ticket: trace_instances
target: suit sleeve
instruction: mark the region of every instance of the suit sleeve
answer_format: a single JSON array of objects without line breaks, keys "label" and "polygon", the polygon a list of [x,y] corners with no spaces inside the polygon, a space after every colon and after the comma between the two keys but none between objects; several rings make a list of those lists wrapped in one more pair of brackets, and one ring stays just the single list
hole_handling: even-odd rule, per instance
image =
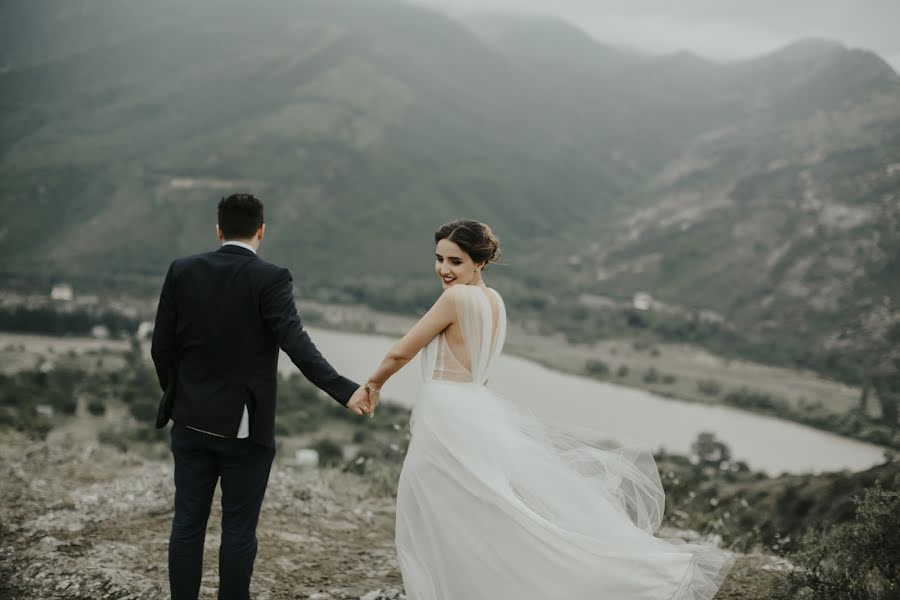
[{"label": "suit sleeve", "polygon": [[166,391],[170,383],[170,378],[174,375],[176,367],[176,310],[174,290],[174,261],[170,266],[165,278],[158,305],[151,345],[151,354],[161,388]]},{"label": "suit sleeve", "polygon": [[346,405],[354,391],[358,388],[358,384],[338,374],[318,350],[303,327],[294,301],[291,275],[287,269],[282,269],[276,278],[261,294],[261,315],[264,322],[274,334],[280,347],[286,353],[307,379],[342,405]]}]

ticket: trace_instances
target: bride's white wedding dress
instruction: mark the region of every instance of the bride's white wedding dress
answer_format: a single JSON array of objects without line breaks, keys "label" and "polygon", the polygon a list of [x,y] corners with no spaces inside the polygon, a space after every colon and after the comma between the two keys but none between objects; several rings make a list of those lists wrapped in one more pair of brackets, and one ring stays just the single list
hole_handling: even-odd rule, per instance
[{"label": "bride's white wedding dress", "polygon": [[407,597],[411,600],[711,600],[733,562],[732,555],[714,547],[654,537],[662,517],[665,497],[651,453],[619,447],[601,440],[610,433],[586,428],[577,433],[551,429],[510,400],[485,387],[493,361],[503,348],[506,325],[505,309],[498,293],[475,286],[459,286],[453,292],[468,357],[455,358],[442,333],[423,350],[423,393],[414,405],[411,419],[412,437],[399,481],[396,516],[396,545]]}]

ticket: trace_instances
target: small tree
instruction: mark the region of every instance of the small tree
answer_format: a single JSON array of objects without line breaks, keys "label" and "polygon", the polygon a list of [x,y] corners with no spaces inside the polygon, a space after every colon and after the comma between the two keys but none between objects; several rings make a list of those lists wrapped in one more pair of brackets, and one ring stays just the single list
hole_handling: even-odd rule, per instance
[{"label": "small tree", "polygon": [[900,311],[892,306],[890,299],[885,299],[882,303],[874,303],[866,308],[851,326],[844,330],[836,341],[837,346],[843,351],[849,351],[858,357],[862,392],[860,398],[860,407],[864,409],[870,389],[876,393],[884,423],[893,429],[897,429],[900,416]]},{"label": "small tree", "polygon": [[691,454],[697,458],[699,464],[706,466],[713,466],[718,469],[724,463],[729,461],[731,457],[730,450],[727,445],[717,439],[713,433],[709,432],[700,432],[691,446]]}]

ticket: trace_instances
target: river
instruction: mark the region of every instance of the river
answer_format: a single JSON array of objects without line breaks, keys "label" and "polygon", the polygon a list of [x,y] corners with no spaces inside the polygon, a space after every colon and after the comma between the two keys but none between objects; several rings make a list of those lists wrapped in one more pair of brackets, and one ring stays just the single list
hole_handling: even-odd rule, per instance
[{"label": "river", "polygon": [[[687,455],[691,443],[701,431],[710,431],[730,447],[734,459],[746,461],[752,468],[771,474],[832,471],[844,469],[861,470],[883,462],[883,448],[780,419],[758,415],[728,407],[691,403],[660,397],[648,392],[555,371],[528,360],[511,356],[501,356],[494,365],[490,385],[503,394],[509,395],[549,422],[575,422],[597,427],[618,440]],[[385,336],[344,333],[309,327],[311,337],[328,360],[344,375],[361,381],[372,372],[394,340]],[[382,394],[385,400],[409,406],[417,396],[420,387],[418,358],[386,383]],[[279,368],[284,375],[298,372],[283,352]]]}]

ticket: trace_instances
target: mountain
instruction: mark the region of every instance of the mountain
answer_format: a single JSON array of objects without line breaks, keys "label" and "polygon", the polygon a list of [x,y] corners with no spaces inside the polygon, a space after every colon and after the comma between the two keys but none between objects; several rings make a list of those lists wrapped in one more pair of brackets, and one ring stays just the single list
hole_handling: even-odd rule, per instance
[{"label": "mountain", "polygon": [[267,202],[266,257],[297,270],[299,286],[339,300],[361,300],[399,309],[418,309],[435,291],[429,276],[431,232],[440,222],[464,216],[489,221],[504,241],[507,259],[493,273],[512,304],[522,309],[554,306],[587,336],[602,334],[584,323],[576,300],[586,293],[627,301],[640,290],[686,314],[715,311],[731,331],[764,344],[785,339],[811,355],[835,350],[840,332],[879,302],[898,323],[898,221],[900,170],[900,79],[879,56],[828,41],[805,40],[756,59],[725,65],[686,53],[654,57],[604,45],[563,20],[495,15],[461,22],[429,9],[390,0],[263,0],[252,5],[237,1],[35,0],[0,4],[0,271],[6,279],[43,285],[63,278],[83,285],[155,290],[170,258],[210,247],[216,200],[231,191],[254,191]]},{"label": "mountain", "polygon": [[654,176],[646,204],[628,219],[616,237],[581,263],[594,266],[580,277],[585,287],[622,296],[639,289],[652,290],[656,298],[682,305],[707,307],[726,315],[735,326],[750,335],[771,339],[787,328],[799,343],[818,349],[837,346],[836,333],[852,325],[861,313],[883,303],[890,305],[897,323],[900,275],[900,78],[880,59],[870,53],[822,43],[803,43],[727,69],[709,89],[734,91],[744,99],[743,114],[721,127],[712,127],[697,134]]},{"label": "mountain", "polygon": [[[434,225],[458,215],[473,215],[527,235],[547,235],[561,225],[591,213],[599,195],[614,196],[626,178],[592,160],[593,149],[572,144],[554,123],[540,118],[542,107],[529,101],[528,83],[461,25],[425,9],[386,2],[268,2],[257,11],[239,2],[154,3],[151,19],[145,4],[127,0],[99,3],[97,23],[144,20],[145,27],[90,48],[84,40],[70,40],[72,50],[38,63],[9,68],[3,76],[1,136],[2,209],[9,215],[0,245],[11,268],[25,271],[49,267],[62,272],[155,272],[170,255],[204,249],[215,198],[231,189],[253,189],[266,199],[272,225],[268,247],[274,259],[287,261],[298,252],[325,273],[346,265],[335,239],[365,249],[350,272],[378,270],[388,255],[424,254]],[[47,9],[67,11],[67,3],[45,2]],[[56,224],[52,236],[44,227],[49,221]]]}]

